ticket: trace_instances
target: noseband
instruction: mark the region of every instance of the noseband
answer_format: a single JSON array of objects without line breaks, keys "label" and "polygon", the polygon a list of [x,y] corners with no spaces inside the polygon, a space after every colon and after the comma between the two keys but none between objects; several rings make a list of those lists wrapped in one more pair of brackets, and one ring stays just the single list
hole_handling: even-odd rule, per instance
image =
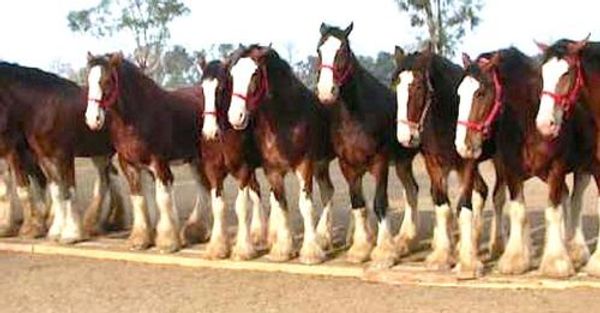
[{"label": "noseband", "polygon": [[350,59],[351,54],[348,49],[344,49],[346,57],[348,61],[345,67],[341,70],[336,69],[334,64],[319,64],[319,70],[326,69],[330,69],[333,73],[333,78],[335,83],[339,86],[346,84],[350,79],[354,71],[354,67],[351,58]]},{"label": "noseband", "polygon": [[547,91],[542,91],[541,95],[544,96],[545,95],[551,97],[554,101],[556,106],[561,107],[568,117],[571,112],[575,104],[584,85],[583,71],[580,59],[577,57],[573,63],[576,70],[575,84],[572,87],[567,93],[563,94],[558,94],[553,92]]},{"label": "noseband", "polygon": [[491,125],[498,116],[502,105],[502,100],[501,102],[503,92],[501,83],[500,83],[497,70],[493,70],[493,74],[492,74],[494,85],[495,90],[495,94],[494,105],[492,109],[486,117],[483,122],[463,121],[457,121],[457,123],[466,127],[476,132],[482,133],[485,136],[489,135],[490,131]]},{"label": "noseband", "polygon": [[242,99],[246,103],[250,110],[255,110],[268,93],[269,91],[269,83],[267,74],[266,65],[260,65],[260,76],[259,85],[256,91],[248,96],[248,94],[244,95],[239,93],[232,93],[232,97],[236,97]]},{"label": "noseband", "polygon": [[112,92],[108,97],[104,97],[104,95],[101,99],[89,98],[87,100],[92,102],[97,103],[100,108],[106,109],[113,105],[117,100],[120,94],[119,77],[118,73],[116,69],[113,69],[111,75],[113,82],[113,88]]},{"label": "noseband", "polygon": [[434,91],[429,77],[429,73],[430,72],[426,71],[426,77],[425,77],[427,89],[427,94],[424,108],[418,121],[419,122],[413,122],[407,119],[406,120],[402,119],[397,119],[397,123],[405,124],[412,130],[414,130],[420,133],[422,132],[424,123],[430,109],[433,98],[433,93]]}]

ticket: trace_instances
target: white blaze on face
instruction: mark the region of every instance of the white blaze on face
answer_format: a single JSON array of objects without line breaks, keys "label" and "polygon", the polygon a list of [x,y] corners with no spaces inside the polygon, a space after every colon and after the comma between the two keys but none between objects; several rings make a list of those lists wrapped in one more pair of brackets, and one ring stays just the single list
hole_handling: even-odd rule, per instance
[{"label": "white blaze on face", "polygon": [[399,74],[399,82],[396,87],[397,103],[397,139],[401,144],[406,145],[410,144],[411,136],[411,131],[409,125],[400,121],[408,121],[408,111],[409,89],[411,83],[413,82],[414,78],[412,71],[404,71]]},{"label": "white blaze on face", "polygon": [[[468,122],[473,102],[474,94],[479,88],[480,84],[477,80],[470,76],[466,76],[461,83],[457,91],[460,99],[458,121]],[[456,129],[455,146],[459,154],[463,156],[466,151],[466,147],[467,126],[457,123]]]},{"label": "white blaze on face", "polygon": [[87,125],[90,129],[95,130],[101,128],[104,121],[104,113],[103,109],[99,107],[99,101],[102,99],[103,95],[102,89],[100,83],[102,76],[102,70],[101,66],[95,66],[90,69],[88,76],[88,100],[85,115]]},{"label": "white blaze on face", "polygon": [[[551,93],[555,93],[557,85],[561,77],[568,71],[569,67],[568,63],[564,60],[554,57],[547,61],[542,67],[543,90]],[[550,95],[542,94],[540,105],[536,120],[536,125],[542,134],[549,135],[557,130],[553,126],[559,121],[554,114],[555,110],[555,101]]]},{"label": "white blaze on face", "polygon": [[[257,69],[256,63],[250,58],[246,57],[247,58],[242,58],[235,64],[231,70],[231,74],[233,83],[233,93],[245,96],[247,96],[247,91],[253,75]],[[242,129],[246,127],[247,123],[247,118],[248,112],[245,101],[239,97],[233,96],[231,102],[228,112],[228,118],[233,127],[237,129]]]},{"label": "white blaze on face", "polygon": [[210,114],[203,114],[203,126],[202,130],[203,136],[207,139],[211,140],[215,138],[219,130],[217,122],[216,109],[216,95],[218,83],[217,79],[212,78],[210,79],[206,79],[202,82],[203,94],[205,98],[204,105],[204,112]]},{"label": "white blaze on face", "polygon": [[[319,80],[317,83],[318,98],[322,101],[329,101],[334,100],[332,92],[334,85],[334,73],[332,69],[327,67],[321,67],[320,71]],[[321,62],[322,65],[326,65],[333,66],[337,52],[340,48],[342,44],[342,41],[330,35],[325,42],[320,46]]]}]

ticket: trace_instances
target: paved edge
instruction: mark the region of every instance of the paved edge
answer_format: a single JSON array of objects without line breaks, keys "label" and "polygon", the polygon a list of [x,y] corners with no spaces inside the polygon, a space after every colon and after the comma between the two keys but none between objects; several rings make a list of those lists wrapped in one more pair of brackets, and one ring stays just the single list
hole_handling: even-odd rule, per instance
[{"label": "paved edge", "polygon": [[203,268],[273,272],[302,275],[355,278],[370,282],[409,286],[448,287],[459,288],[494,289],[558,289],[587,288],[600,289],[600,280],[589,278],[584,274],[580,274],[574,278],[565,280],[557,280],[542,278],[535,275],[517,277],[489,275],[483,278],[471,280],[459,280],[451,273],[439,273],[429,272],[414,266],[401,265],[389,270],[364,270],[362,266],[333,264],[307,265],[296,263],[278,263],[258,260],[252,261],[208,260],[193,255],[173,254],[160,254],[152,252],[140,252],[111,250],[95,247],[62,246],[50,243],[28,243],[0,241],[0,251],[44,255],[64,256],[159,265],[168,265],[192,268]]}]

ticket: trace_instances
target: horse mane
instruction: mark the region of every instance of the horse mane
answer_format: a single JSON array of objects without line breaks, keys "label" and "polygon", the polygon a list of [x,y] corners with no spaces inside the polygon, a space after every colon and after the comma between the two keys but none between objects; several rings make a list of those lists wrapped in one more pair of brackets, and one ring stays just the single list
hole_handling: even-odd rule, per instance
[{"label": "horse mane", "polygon": [[48,88],[64,90],[65,89],[70,88],[74,90],[79,90],[80,87],[75,83],[52,73],[47,72],[37,68],[27,67],[19,65],[15,63],[11,63],[0,61],[0,80],[4,84],[10,82],[27,83],[28,85],[43,88]]},{"label": "horse mane", "polygon": [[[592,72],[600,72],[600,42],[588,42],[585,47],[581,52],[582,60],[584,66],[589,68]],[[542,57],[542,64],[546,62],[550,59],[554,57],[563,58],[568,55],[568,45],[572,44],[577,42],[569,39],[560,39],[554,43],[545,50]]]}]

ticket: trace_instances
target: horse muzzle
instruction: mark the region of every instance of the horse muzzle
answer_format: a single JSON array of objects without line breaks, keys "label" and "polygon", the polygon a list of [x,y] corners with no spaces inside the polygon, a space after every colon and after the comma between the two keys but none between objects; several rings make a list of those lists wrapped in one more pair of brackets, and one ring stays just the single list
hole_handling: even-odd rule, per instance
[{"label": "horse muzzle", "polygon": [[537,119],[536,122],[536,126],[538,130],[542,135],[543,136],[549,138],[556,138],[558,135],[560,131],[560,123],[556,123],[554,119],[552,118],[550,119]]}]

